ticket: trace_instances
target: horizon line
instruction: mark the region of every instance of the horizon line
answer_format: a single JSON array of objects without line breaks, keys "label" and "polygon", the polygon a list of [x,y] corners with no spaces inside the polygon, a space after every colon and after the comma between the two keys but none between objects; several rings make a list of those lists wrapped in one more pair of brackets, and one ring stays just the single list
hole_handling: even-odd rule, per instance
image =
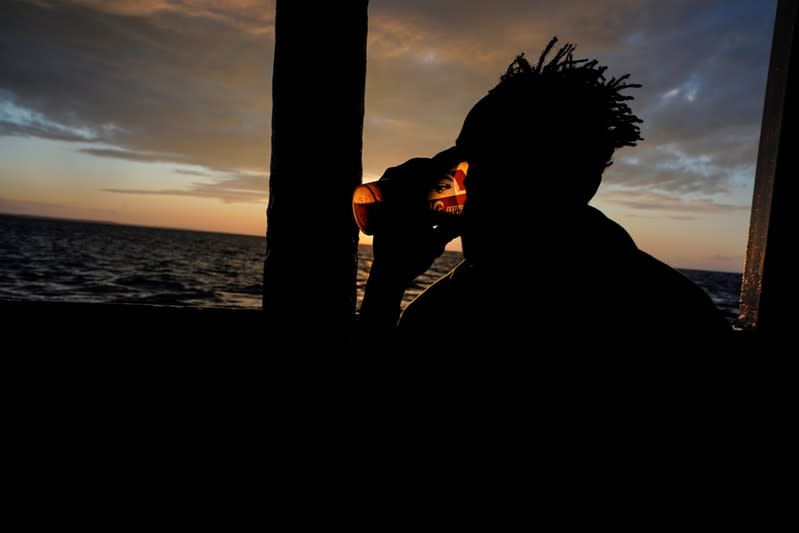
[{"label": "horizon line", "polygon": [[[122,226],[137,227],[151,229],[158,229],[170,231],[183,231],[223,235],[251,237],[261,238],[265,239],[267,235],[249,234],[191,228],[174,227],[118,222],[108,220],[88,219],[55,216],[47,215],[29,214],[11,213],[0,210],[0,216],[9,216],[60,221],[76,222]],[[706,268],[696,268],[678,267],[674,266],[675,270],[685,270],[711,272],[725,273],[743,275],[743,271],[715,270],[710,270]],[[372,247],[372,242],[362,242],[359,240],[358,246],[367,246]],[[462,251],[446,250],[444,253],[462,253]]]}]

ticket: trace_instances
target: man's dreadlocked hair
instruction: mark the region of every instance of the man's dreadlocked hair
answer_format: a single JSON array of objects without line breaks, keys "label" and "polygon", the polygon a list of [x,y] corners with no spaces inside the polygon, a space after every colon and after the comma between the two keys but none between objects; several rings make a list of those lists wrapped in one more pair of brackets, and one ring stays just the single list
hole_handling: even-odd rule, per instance
[{"label": "man's dreadlocked hair", "polygon": [[[526,161],[529,172],[522,175],[533,179],[539,192],[561,205],[587,203],[596,193],[604,172],[611,164],[615,150],[625,146],[635,146],[641,139],[639,125],[643,121],[633,114],[627,103],[633,97],[620,94],[623,90],[641,86],[626,82],[628,75],[607,80],[605,76],[606,67],[598,65],[597,60],[573,59],[574,44],[565,44],[550,60],[546,59],[558,39],[553,37],[533,67],[521,54],[512,62],[498,84],[474,105],[466,116],[456,143],[477,168],[492,168],[491,174],[508,175],[519,161]],[[469,189],[482,188],[487,191],[495,181],[499,188],[505,181],[480,178],[488,173],[472,172]]]},{"label": "man's dreadlocked hair", "polygon": [[[598,60],[573,59],[574,45],[569,43],[560,48],[548,62],[546,58],[557,41],[555,36],[548,44],[534,67],[526,60],[523,53],[512,62],[496,87],[490,93],[519,90],[526,91],[533,87],[545,94],[562,96],[566,92],[573,106],[579,109],[581,124],[586,123],[597,136],[596,142],[601,143],[611,151],[624,146],[634,146],[641,140],[639,124],[644,122],[634,114],[626,103],[632,96],[621,95],[620,91],[631,88],[639,88],[640,84],[625,83],[630,74],[607,80],[604,75],[607,67],[598,65]],[[540,104],[545,107],[549,103],[545,101]],[[560,108],[558,112],[567,111]]]}]

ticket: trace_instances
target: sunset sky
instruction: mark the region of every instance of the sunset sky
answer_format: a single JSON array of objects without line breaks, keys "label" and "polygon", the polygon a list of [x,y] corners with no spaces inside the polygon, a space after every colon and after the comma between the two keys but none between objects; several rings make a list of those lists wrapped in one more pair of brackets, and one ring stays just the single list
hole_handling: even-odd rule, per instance
[{"label": "sunset sky", "polygon": [[[495,85],[511,60],[521,52],[535,59],[552,36],[577,45],[576,57],[598,58],[612,77],[627,73],[643,88],[630,91],[633,111],[644,120],[640,146],[618,151],[593,204],[629,230],[640,247],[675,267],[742,271],[776,0],[489,0],[370,0],[363,163],[365,182],[378,178],[385,168],[416,156],[429,156],[453,144],[468,109]],[[2,0],[0,7],[0,212],[53,216],[261,235],[265,234],[270,148],[271,76],[274,45],[274,1],[257,0]],[[320,50],[309,61],[337,61]]]}]

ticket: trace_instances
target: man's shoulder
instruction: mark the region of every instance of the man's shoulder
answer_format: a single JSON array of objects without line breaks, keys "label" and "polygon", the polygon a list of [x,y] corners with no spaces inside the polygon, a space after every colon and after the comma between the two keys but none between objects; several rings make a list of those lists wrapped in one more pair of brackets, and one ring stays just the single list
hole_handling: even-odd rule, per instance
[{"label": "man's shoulder", "polygon": [[724,334],[732,328],[705,291],[680,271],[641,249],[634,242],[625,229],[596,209],[591,209],[590,216],[594,224],[594,232],[601,237],[594,240],[600,248],[607,246],[608,253],[604,255],[606,279],[615,281],[604,285],[606,299],[616,302],[614,309],[618,316],[625,316],[637,325],[645,324],[648,328],[639,328],[643,331],[650,327],[674,328],[675,335],[682,331],[688,334],[701,331],[711,334]]},{"label": "man's shoulder", "polygon": [[681,272],[646,252],[639,250],[635,253],[641,289],[645,288],[654,305],[658,308],[663,316],[667,316],[674,327],[689,333],[700,331],[713,335],[725,335],[732,332],[731,326],[706,291]]},{"label": "man's shoulder", "polygon": [[406,306],[401,315],[399,325],[402,330],[433,322],[440,323],[463,305],[464,290],[471,284],[472,277],[469,265],[462,261],[447,274],[443,276],[429,286],[411,302]]},{"label": "man's shoulder", "polygon": [[710,299],[708,295],[703,290],[684,274],[678,270],[650,254],[637,248],[634,257],[636,267],[646,278],[658,282],[653,285],[662,287],[666,293],[688,294],[701,299]]}]

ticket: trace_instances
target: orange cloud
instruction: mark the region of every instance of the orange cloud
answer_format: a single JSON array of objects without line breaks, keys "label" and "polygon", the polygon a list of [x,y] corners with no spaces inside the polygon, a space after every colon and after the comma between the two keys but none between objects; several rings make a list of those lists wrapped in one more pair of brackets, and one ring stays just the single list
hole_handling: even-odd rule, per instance
[{"label": "orange cloud", "polygon": [[50,6],[68,3],[115,15],[144,17],[166,12],[178,13],[194,17],[200,17],[226,21],[254,34],[274,34],[275,0],[184,0],[180,2],[164,0],[66,0],[59,2],[51,0],[28,0],[32,3],[42,6]]}]

